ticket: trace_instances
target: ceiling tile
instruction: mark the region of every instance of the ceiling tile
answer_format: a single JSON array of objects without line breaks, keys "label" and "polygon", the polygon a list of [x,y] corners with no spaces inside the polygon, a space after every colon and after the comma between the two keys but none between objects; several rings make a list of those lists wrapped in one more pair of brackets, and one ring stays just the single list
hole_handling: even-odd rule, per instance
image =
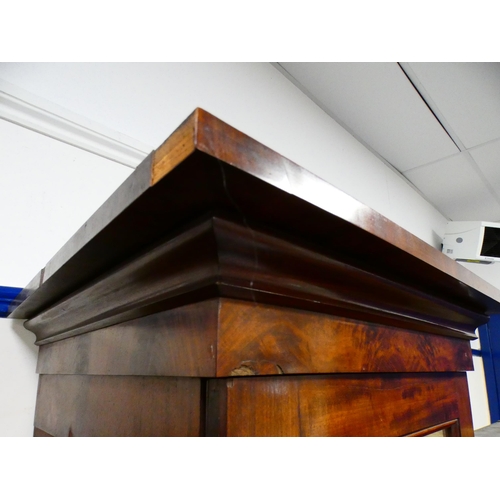
[{"label": "ceiling tile", "polygon": [[408,63],[420,83],[432,99],[440,112],[464,145],[469,148],[500,137],[500,63],[492,62],[488,63],[476,62],[449,62],[445,63],[433,62]]},{"label": "ceiling tile", "polygon": [[344,124],[356,135],[400,171],[404,171],[455,154],[458,150],[396,63],[279,63],[283,68],[330,114]]},{"label": "ceiling tile", "polygon": [[484,182],[474,170],[467,153],[460,153],[444,160],[408,171],[405,175],[436,207],[439,211],[452,220],[477,220],[496,221],[500,220],[500,205],[492,194],[487,190]]},{"label": "ceiling tile", "polygon": [[478,147],[468,151],[480,169],[491,186],[500,198],[500,140],[498,140]]}]

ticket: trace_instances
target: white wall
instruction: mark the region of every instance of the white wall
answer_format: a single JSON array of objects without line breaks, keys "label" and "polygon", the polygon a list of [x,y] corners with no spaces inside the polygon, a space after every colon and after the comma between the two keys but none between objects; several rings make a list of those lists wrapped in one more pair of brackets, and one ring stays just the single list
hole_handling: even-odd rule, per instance
[{"label": "white wall", "polygon": [[31,436],[33,432],[33,419],[38,377],[35,371],[38,348],[34,345],[35,335],[23,328],[21,320],[0,319],[0,436]]},{"label": "white wall", "polygon": [[1,228],[3,237],[0,247],[0,286],[24,287],[72,235],[109,196],[134,170],[5,121],[0,119],[0,211],[3,215]]},{"label": "white wall", "polygon": [[[323,178],[437,248],[447,220],[423,199],[398,175],[372,154],[285,78],[281,73],[267,63],[116,63],[0,63],[0,78],[47,100],[151,146],[156,147],[197,107],[201,107]],[[0,285],[22,287],[129,173],[127,168],[68,146],[30,132],[0,121],[0,135],[7,134],[13,148],[0,149],[0,161],[7,157],[9,165],[8,199],[23,206],[19,211],[11,210],[12,218],[5,233],[11,240],[5,258],[12,270],[0,269]],[[485,402],[480,393],[472,402],[484,413]],[[31,157],[22,158],[18,160],[19,149],[31,149]],[[22,362],[26,370],[32,370],[32,366]]]},{"label": "white wall", "polygon": [[460,262],[461,265],[479,276],[486,281],[490,283],[497,288],[500,288],[500,263],[486,264],[468,263],[464,262]]},{"label": "white wall", "polygon": [[[488,425],[491,423],[491,419],[489,411],[488,399],[485,381],[483,361],[481,357],[473,356],[474,371],[468,372],[467,373],[468,384],[471,398],[471,403],[473,411],[473,423],[474,429],[479,429]],[[471,348],[479,350],[481,349],[479,338],[471,343]]]}]

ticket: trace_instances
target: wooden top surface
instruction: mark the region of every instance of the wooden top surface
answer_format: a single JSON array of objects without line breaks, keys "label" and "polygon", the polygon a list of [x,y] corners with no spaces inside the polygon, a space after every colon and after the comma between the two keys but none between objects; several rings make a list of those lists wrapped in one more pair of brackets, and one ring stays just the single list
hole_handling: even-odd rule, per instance
[{"label": "wooden top surface", "polygon": [[185,225],[209,213],[227,213],[249,226],[264,227],[328,254],[333,253],[358,264],[367,270],[452,299],[484,313],[500,313],[500,291],[434,248],[355,199],[201,109],[196,109],[166,141],[144,161],[103,205],[55,255],[23,291],[11,309],[11,317],[30,318],[42,310],[158,240],[178,231]]}]

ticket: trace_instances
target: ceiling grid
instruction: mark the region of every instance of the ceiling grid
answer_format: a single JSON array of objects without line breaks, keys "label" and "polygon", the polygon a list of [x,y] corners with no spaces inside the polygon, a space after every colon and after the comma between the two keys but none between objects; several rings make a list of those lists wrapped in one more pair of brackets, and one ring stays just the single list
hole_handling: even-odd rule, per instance
[{"label": "ceiling grid", "polygon": [[450,220],[475,220],[500,221],[500,63],[413,63],[403,62],[398,63],[278,63],[285,74],[331,116],[344,126],[365,145],[397,170],[432,204]]}]

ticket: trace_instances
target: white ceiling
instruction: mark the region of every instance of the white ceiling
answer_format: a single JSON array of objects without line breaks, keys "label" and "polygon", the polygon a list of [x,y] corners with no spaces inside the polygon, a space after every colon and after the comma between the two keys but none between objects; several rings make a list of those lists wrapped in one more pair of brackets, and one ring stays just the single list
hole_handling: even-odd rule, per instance
[{"label": "white ceiling", "polygon": [[302,63],[288,62],[275,64],[289,79],[378,156],[401,173],[411,183],[444,215],[452,220],[471,220],[500,221],[500,63]]}]

